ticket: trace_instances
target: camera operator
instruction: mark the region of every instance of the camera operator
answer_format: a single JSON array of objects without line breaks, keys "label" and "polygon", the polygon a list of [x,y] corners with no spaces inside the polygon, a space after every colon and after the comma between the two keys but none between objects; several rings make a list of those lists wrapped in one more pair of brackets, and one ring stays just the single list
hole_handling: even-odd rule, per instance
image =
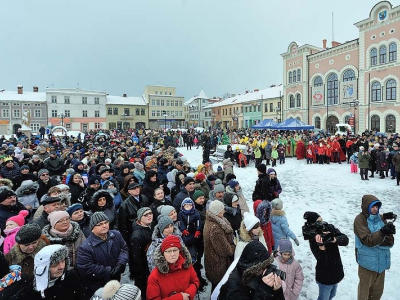
[{"label": "camera operator", "polygon": [[282,278],[273,272],[286,274],[285,273],[273,268],[277,268],[272,263],[274,259],[273,255],[270,255],[265,247],[261,242],[255,240],[248,243],[245,247],[235,268],[230,275],[228,280],[221,289],[218,299],[235,300],[262,300],[260,299],[269,300],[284,300],[284,296],[282,286]]},{"label": "camera operator", "polygon": [[310,248],[317,261],[316,266],[316,281],[319,287],[319,295],[317,300],[330,300],[335,296],[338,284],[344,277],[344,271],[339,250],[339,246],[347,246],[349,242],[349,238],[333,225],[322,222],[322,217],[318,214],[314,212],[305,212],[304,217],[307,221],[303,227],[303,234],[307,240],[306,233],[307,229],[313,232],[312,228],[323,223],[322,232],[318,232],[309,239]]},{"label": "camera operator", "polygon": [[358,300],[371,299],[377,300],[381,298],[384,288],[385,270],[390,269],[390,249],[394,243],[394,236],[396,229],[392,222],[387,222],[387,220],[396,219],[396,215],[392,213],[386,213],[379,216],[379,210],[382,205],[381,201],[376,197],[372,195],[363,195],[361,205],[362,211],[354,220],[355,245],[356,249],[356,260],[359,265],[358,272],[359,279],[358,292]]}]

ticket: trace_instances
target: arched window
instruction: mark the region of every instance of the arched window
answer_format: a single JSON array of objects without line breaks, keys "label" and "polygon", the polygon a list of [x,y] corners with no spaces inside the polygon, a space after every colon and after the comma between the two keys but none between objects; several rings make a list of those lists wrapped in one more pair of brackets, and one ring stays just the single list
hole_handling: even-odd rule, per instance
[{"label": "arched window", "polygon": [[302,95],[298,94],[296,96],[296,105],[297,107],[301,107],[301,96]]},{"label": "arched window", "polygon": [[396,100],[396,81],[393,79],[391,79],[387,81],[386,86],[386,100]]},{"label": "arched window", "polygon": [[323,85],[323,81],[321,76],[316,76],[318,77],[315,77],[313,85],[314,87],[321,86]]},{"label": "arched window", "polygon": [[379,132],[380,132],[380,117],[376,115],[372,115],[374,116],[371,116],[371,129],[376,131]]},{"label": "arched window", "polygon": [[289,75],[289,83],[292,83],[292,73],[290,70]]},{"label": "arched window", "polygon": [[385,131],[389,133],[391,133],[395,132],[396,128],[396,119],[394,115],[387,115],[385,121],[386,128]]},{"label": "arched window", "polygon": [[301,118],[300,117],[296,117],[297,120],[300,121],[301,121]]},{"label": "arched window", "polygon": [[338,78],[337,74],[333,73],[332,73],[328,76],[327,83],[327,100],[330,105],[337,104],[338,104]]},{"label": "arched window", "polygon": [[315,128],[321,129],[321,121],[320,117],[315,117],[315,122],[314,120]]},{"label": "arched window", "polygon": [[384,45],[380,47],[379,50],[380,64],[382,64],[386,63],[386,58],[387,50],[385,45]]},{"label": "arched window", "polygon": [[370,52],[370,65],[373,66],[377,65],[377,50],[376,48],[372,48]]},{"label": "arched window", "polygon": [[354,70],[350,69],[348,69],[344,72],[343,77],[343,81],[351,81],[355,80],[355,74]]},{"label": "arched window", "polygon": [[397,60],[397,44],[394,42],[389,45],[389,62],[393,62]]},{"label": "arched window", "polygon": [[296,81],[296,72],[294,69],[293,74],[293,83],[297,82]]},{"label": "arched window", "polygon": [[301,71],[299,68],[297,71],[297,81],[300,82],[301,80]]},{"label": "arched window", "polygon": [[373,82],[371,89],[371,101],[381,101],[381,87],[379,82],[375,81],[376,82]]},{"label": "arched window", "polygon": [[295,99],[293,95],[290,95],[289,107],[292,108],[296,107],[295,106]]}]

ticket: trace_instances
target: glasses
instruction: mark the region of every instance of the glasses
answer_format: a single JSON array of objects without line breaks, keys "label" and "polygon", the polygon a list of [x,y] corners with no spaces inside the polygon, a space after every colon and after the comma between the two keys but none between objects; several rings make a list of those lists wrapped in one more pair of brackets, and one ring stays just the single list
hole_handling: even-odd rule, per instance
[{"label": "glasses", "polygon": [[164,253],[166,253],[170,255],[171,254],[180,252],[179,251],[179,249],[168,249],[170,250],[165,250]]},{"label": "glasses", "polygon": [[70,221],[70,218],[66,218],[68,217],[61,219],[57,222],[55,223],[57,224],[62,223],[66,223]]},{"label": "glasses", "polygon": [[149,212],[147,213],[142,216],[147,217],[154,214],[151,212]]},{"label": "glasses", "polygon": [[49,176],[49,174],[43,174],[40,176]]},{"label": "glasses", "polygon": [[99,227],[102,226],[110,224],[109,223],[109,221],[104,221],[102,222],[101,222],[95,225],[95,226]]}]

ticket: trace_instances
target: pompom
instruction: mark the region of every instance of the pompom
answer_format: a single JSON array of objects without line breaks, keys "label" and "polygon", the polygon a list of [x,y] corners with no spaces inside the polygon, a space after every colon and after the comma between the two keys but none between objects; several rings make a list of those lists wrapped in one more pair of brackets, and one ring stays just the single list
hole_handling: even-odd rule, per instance
[{"label": "pompom", "polygon": [[25,210],[21,210],[18,215],[20,215],[24,217],[24,218],[29,215],[29,211]]},{"label": "pompom", "polygon": [[113,297],[120,288],[121,286],[120,282],[116,280],[111,280],[104,286],[102,294],[102,298],[105,299],[109,299]]}]

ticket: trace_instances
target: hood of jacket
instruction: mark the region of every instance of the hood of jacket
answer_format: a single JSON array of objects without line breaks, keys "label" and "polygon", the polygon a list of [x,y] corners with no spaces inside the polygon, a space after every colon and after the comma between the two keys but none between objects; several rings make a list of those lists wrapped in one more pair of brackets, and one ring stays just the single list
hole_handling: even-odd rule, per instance
[{"label": "hood of jacket", "polygon": [[[21,185],[16,191],[16,195],[19,197],[21,197],[32,194],[35,194],[39,188],[39,184],[36,182],[31,181],[33,180],[24,180]],[[29,190],[29,194],[28,192]],[[25,193],[26,192],[28,193]]]},{"label": "hood of jacket", "polygon": [[[379,208],[380,210],[380,208],[382,204],[380,200],[375,196],[371,195],[364,195],[362,198],[361,208],[364,215],[368,217],[370,214],[370,209],[372,205],[370,204],[377,204]],[[378,213],[379,215],[379,211],[378,210]]]},{"label": "hood of jacket", "polygon": [[12,188],[13,184],[11,180],[6,178],[0,178],[0,184],[3,186],[8,186],[6,187]]},{"label": "hood of jacket", "polygon": [[170,182],[176,183],[175,178],[175,177],[178,172],[178,170],[177,169],[173,169],[173,170],[167,173],[167,178],[169,183]]},{"label": "hood of jacket", "polygon": [[[154,261],[156,266],[160,272],[160,273],[164,274],[168,274],[169,272],[169,265],[164,256],[161,252],[161,246],[157,247],[154,253]],[[184,269],[188,269],[192,263],[192,259],[190,254],[187,248],[183,245],[182,244],[182,249],[181,254],[184,258],[184,262],[182,266]]]},{"label": "hood of jacket", "polygon": [[258,200],[253,203],[253,208],[255,212],[256,217],[260,220],[260,224],[263,225],[267,224],[270,219],[271,212],[272,208],[270,202],[266,200]]},{"label": "hood of jacket", "polygon": [[[90,203],[92,208],[98,208],[98,204],[97,203],[99,198],[104,197],[106,198],[106,205],[104,205],[108,208],[110,208],[114,206],[113,197],[107,190],[101,189],[97,191],[93,194],[93,195]],[[94,210],[97,211],[97,210],[98,209]]]}]

